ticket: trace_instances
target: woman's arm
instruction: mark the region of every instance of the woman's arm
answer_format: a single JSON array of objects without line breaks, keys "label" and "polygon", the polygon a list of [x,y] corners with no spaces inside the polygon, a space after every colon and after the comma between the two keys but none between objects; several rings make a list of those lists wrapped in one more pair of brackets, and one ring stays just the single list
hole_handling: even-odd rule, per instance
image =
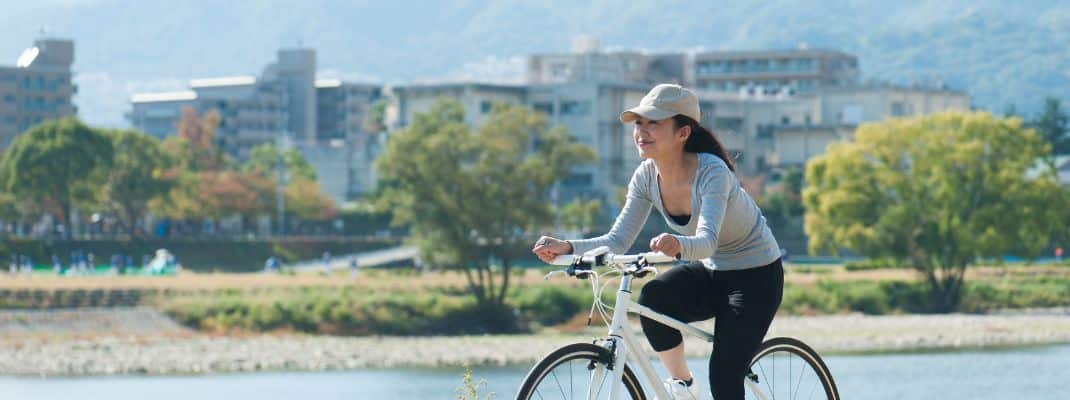
[{"label": "woman's arm", "polygon": [[695,235],[672,235],[680,244],[680,258],[684,260],[702,260],[713,256],[718,246],[718,235],[725,217],[728,200],[734,180],[729,169],[725,166],[721,168],[715,168],[703,176],[703,180],[700,182],[698,194],[701,198],[701,203]]},{"label": "woman's arm", "polygon": [[641,165],[634,174],[629,184],[629,188],[625,203],[613,226],[607,234],[594,238],[568,241],[572,246],[574,254],[581,254],[589,250],[602,246],[609,246],[614,253],[621,254],[627,251],[635,240],[649,216],[652,204],[647,194],[649,190],[645,188],[647,179],[643,173],[645,165]]}]

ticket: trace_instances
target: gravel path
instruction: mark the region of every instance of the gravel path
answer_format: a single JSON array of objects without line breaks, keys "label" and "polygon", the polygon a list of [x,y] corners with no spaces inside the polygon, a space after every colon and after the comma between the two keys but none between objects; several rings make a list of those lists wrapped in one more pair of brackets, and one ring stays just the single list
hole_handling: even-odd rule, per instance
[{"label": "gravel path", "polygon": [[[90,309],[59,311],[0,311],[0,375],[44,375],[187,374],[274,370],[328,370],[389,367],[530,364],[558,346],[579,341],[587,341],[604,332],[604,328],[577,334],[559,334],[441,337],[339,337],[294,335],[208,336],[189,331],[150,308]],[[1070,343],[1070,309],[1050,309],[985,315],[940,315],[779,317],[774,323],[769,336],[792,336],[800,338],[822,353],[992,347],[1037,344]],[[707,357],[709,344],[689,339],[687,347],[690,356]]]}]

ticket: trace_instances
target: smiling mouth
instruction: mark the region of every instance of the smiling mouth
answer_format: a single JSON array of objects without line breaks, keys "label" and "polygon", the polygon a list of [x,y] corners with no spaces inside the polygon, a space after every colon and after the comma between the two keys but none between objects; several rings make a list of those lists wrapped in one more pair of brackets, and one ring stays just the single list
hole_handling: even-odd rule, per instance
[{"label": "smiling mouth", "polygon": [[645,141],[641,140],[637,142],[637,144],[638,146],[643,147],[651,145],[655,142],[651,141]]}]

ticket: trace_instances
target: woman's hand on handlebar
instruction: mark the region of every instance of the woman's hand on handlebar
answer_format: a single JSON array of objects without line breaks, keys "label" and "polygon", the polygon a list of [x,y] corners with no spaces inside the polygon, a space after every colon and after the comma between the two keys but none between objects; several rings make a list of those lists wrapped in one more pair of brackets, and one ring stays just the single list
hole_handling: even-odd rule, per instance
[{"label": "woman's hand on handlebar", "polygon": [[573,248],[569,242],[546,236],[542,236],[535,243],[532,251],[542,262],[551,263],[558,255],[570,254],[573,252]]},{"label": "woman's hand on handlebar", "polygon": [[671,257],[677,257],[678,259],[681,251],[681,245],[677,238],[667,233],[663,233],[651,239],[650,246],[651,251],[660,252]]}]

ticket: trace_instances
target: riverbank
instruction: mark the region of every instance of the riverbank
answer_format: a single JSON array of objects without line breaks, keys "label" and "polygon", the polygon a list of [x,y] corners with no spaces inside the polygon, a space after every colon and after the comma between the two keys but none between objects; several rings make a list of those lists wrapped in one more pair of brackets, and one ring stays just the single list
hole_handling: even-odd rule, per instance
[{"label": "riverbank", "polygon": [[[194,374],[285,370],[316,371],[369,368],[408,367],[476,366],[530,364],[558,346],[579,341],[588,341],[604,332],[604,328],[591,328],[579,333],[544,332],[540,334],[442,337],[343,337],[288,334],[240,335],[207,335],[188,330],[152,308],[111,309],[40,311],[0,311],[0,375],[41,376],[73,376],[129,374]],[[1070,308],[979,314],[865,316],[860,314],[805,317],[801,316],[777,317],[769,335],[801,338],[823,354],[958,349],[1070,343]],[[707,357],[709,344],[690,338],[687,345],[689,357]]]}]

